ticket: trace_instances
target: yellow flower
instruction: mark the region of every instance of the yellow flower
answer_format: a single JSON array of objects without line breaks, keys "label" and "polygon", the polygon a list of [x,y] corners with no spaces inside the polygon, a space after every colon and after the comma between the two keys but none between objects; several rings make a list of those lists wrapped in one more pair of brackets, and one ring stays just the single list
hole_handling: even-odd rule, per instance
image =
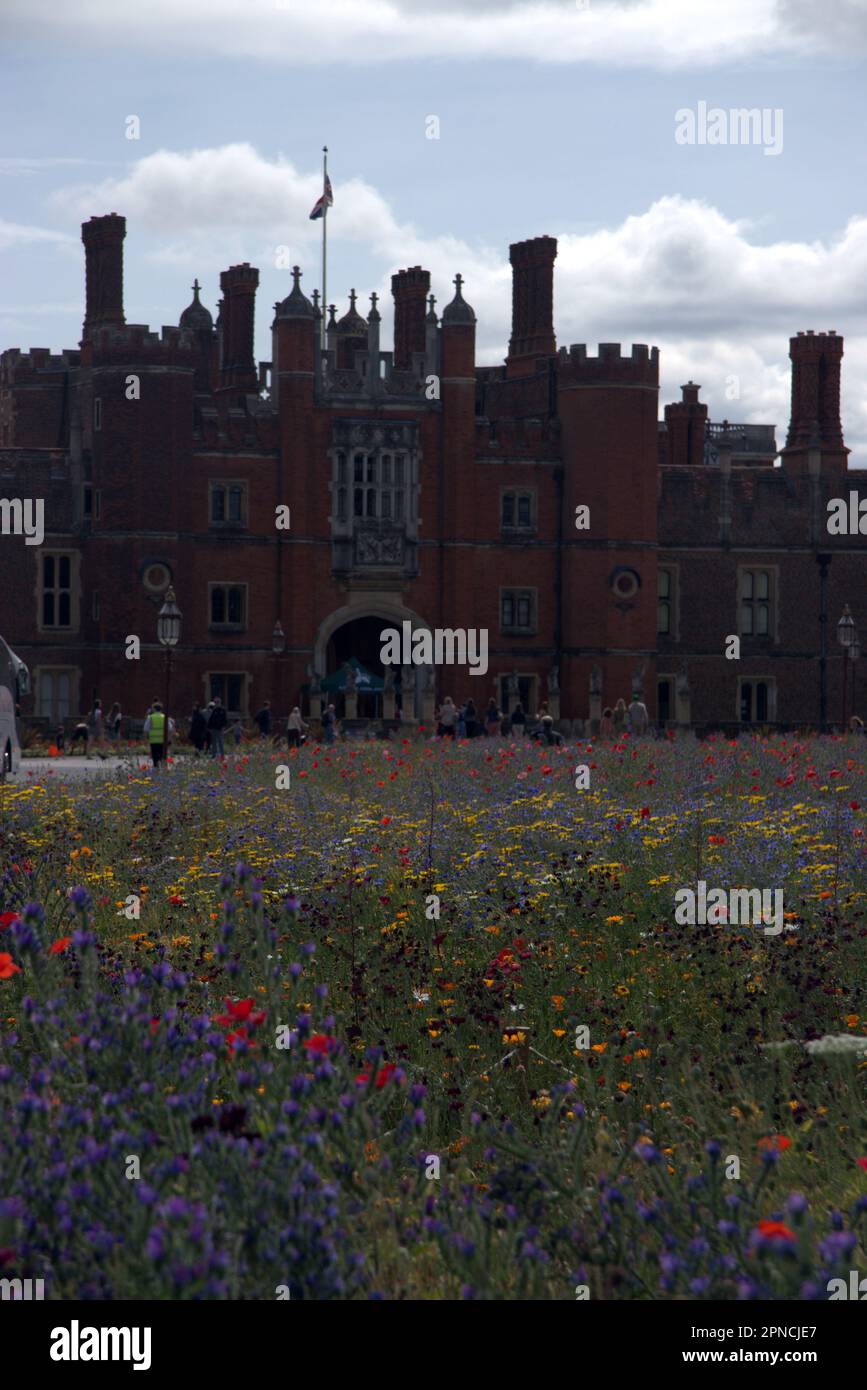
[{"label": "yellow flower", "polygon": [[622,923],[624,919],[622,915],[614,915],[606,917],[605,921],[608,923]]}]

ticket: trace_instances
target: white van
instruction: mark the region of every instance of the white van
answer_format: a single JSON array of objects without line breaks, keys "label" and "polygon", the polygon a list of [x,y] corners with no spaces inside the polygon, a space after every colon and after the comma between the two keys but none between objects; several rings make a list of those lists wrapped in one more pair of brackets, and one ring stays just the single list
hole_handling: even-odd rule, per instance
[{"label": "white van", "polygon": [[0,782],[10,773],[17,771],[20,765],[21,752],[17,727],[16,709],[22,696],[29,693],[30,683],[28,667],[11,650],[4,640],[0,637]]}]

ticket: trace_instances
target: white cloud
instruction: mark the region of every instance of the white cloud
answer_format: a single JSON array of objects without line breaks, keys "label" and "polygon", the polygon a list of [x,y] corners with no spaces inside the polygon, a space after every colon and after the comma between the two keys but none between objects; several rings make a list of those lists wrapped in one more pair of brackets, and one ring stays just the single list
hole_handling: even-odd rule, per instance
[{"label": "white cloud", "polygon": [[794,54],[814,58],[821,50],[850,56],[867,45],[861,0],[766,0],[728,0],[724,3],[696,5],[695,0],[573,0],[330,0],[318,4],[303,0],[148,0],[148,5],[118,4],[116,0],[82,0],[60,7],[52,0],[3,0],[7,34],[43,43],[188,51],[291,65],[344,62],[361,63],[439,58],[525,59],[542,63],[601,63],[634,67],[710,67],[752,59]]},{"label": "white cloud", "polygon": [[16,223],[0,219],[0,254],[14,247],[18,248],[39,243],[50,243],[58,247],[69,248],[75,246],[75,238],[68,234],[30,225]]}]

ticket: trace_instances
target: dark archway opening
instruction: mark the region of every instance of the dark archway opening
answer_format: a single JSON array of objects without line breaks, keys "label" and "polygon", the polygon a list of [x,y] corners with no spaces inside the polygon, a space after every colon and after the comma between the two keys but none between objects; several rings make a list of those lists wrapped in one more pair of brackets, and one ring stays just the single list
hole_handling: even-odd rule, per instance
[{"label": "dark archway opening", "polygon": [[[328,642],[326,650],[326,675],[331,676],[340,671],[344,664],[353,659],[372,675],[382,679],[386,673],[380,658],[382,644],[381,633],[391,625],[381,617],[367,616],[346,623],[334,632]],[[382,717],[382,693],[359,689],[357,693],[357,717],[373,719]],[[339,717],[344,717],[346,709],[345,692],[336,692],[330,696]]]}]

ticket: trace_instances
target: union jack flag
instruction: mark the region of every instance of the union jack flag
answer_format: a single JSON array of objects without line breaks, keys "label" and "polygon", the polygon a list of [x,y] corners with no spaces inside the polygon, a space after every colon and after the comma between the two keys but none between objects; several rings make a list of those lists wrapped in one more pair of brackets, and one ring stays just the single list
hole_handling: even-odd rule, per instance
[{"label": "union jack flag", "polygon": [[324,216],[326,207],[333,205],[333,195],[330,180],[327,174],[324,175],[324,191],[322,196],[318,199],[309,215],[309,220],[315,220]]}]

